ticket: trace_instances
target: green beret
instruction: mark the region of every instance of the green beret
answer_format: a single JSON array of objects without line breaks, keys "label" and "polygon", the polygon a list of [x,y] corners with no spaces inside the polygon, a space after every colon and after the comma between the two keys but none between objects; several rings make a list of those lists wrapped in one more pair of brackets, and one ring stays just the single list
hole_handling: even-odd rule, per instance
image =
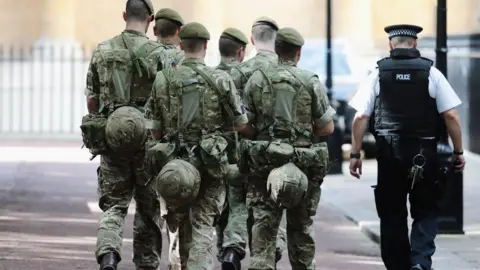
[{"label": "green beret", "polygon": [[210,39],[210,35],[207,29],[201,24],[197,22],[192,22],[184,25],[181,29],[179,35],[181,39],[195,39],[193,38],[200,39],[204,39],[208,40]]},{"label": "green beret", "polygon": [[294,29],[289,27],[286,27],[281,29],[277,32],[276,41],[279,42],[286,43],[301,47],[302,46],[304,45],[304,39],[298,31]]},{"label": "green beret", "polygon": [[149,14],[149,16],[153,16],[154,14],[154,8],[152,3],[151,0],[142,0],[142,1],[146,6],[148,10]]},{"label": "green beret", "polygon": [[178,12],[172,9],[168,8],[162,8],[157,12],[155,16],[155,20],[162,19],[167,19],[176,22],[180,23],[180,25],[183,25],[184,23],[183,19]]},{"label": "green beret", "polygon": [[257,18],[254,22],[252,27],[259,25],[268,25],[270,26],[277,31],[278,31],[279,28],[278,25],[275,20],[272,19],[265,16],[264,16]]},{"label": "green beret", "polygon": [[226,38],[234,40],[246,45],[247,44],[249,43],[248,39],[239,29],[230,27],[224,30],[221,35],[222,38]]}]

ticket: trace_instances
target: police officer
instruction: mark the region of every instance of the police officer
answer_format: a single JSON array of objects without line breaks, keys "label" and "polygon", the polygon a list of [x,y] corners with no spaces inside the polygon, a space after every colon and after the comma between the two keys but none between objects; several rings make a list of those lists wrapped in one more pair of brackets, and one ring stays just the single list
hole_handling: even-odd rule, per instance
[{"label": "police officer", "polygon": [[[465,166],[459,117],[455,108],[462,103],[441,72],[432,66],[432,61],[422,57],[417,49],[417,34],[422,31],[422,27],[411,25],[393,25],[385,28],[390,40],[390,56],[377,62],[377,68],[360,87],[350,104],[357,111],[352,128],[352,151],[350,165],[350,174],[359,179],[363,171],[360,156],[361,143],[369,117],[373,116],[372,123],[378,151],[378,175],[377,184],[374,190],[377,213],[380,219],[381,253],[384,264],[388,270],[397,270],[411,269],[426,270],[432,268],[432,256],[435,251],[434,240],[437,232],[438,220],[438,203],[441,196],[441,183],[438,179],[439,167],[436,154],[438,121],[438,113],[445,120],[448,131],[453,143],[454,151],[452,158],[455,170],[461,171]],[[407,218],[408,212],[406,206],[407,194],[410,201],[413,220],[410,243],[408,233]]]}]

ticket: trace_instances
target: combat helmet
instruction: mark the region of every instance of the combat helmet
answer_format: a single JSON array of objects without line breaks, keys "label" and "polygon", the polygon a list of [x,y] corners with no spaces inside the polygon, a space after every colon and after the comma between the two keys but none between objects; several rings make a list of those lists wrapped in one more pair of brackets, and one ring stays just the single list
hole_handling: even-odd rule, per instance
[{"label": "combat helmet", "polygon": [[127,152],[136,151],[142,148],[147,138],[147,129],[146,129],[144,117],[141,111],[133,107],[124,106],[115,110],[108,118],[106,123],[105,132],[107,144],[112,151],[119,152]]},{"label": "combat helmet", "polygon": [[269,173],[267,183],[267,190],[269,191],[271,199],[275,201],[280,207],[288,208],[292,208],[298,205],[304,198],[306,194],[308,186],[308,178],[297,166],[292,163],[288,163],[280,167],[274,169]]},{"label": "combat helmet", "polygon": [[158,193],[167,203],[167,209],[172,210],[187,205],[195,200],[199,192],[201,180],[200,173],[191,163],[179,159],[175,159],[168,162],[162,169],[156,178],[156,189]]}]

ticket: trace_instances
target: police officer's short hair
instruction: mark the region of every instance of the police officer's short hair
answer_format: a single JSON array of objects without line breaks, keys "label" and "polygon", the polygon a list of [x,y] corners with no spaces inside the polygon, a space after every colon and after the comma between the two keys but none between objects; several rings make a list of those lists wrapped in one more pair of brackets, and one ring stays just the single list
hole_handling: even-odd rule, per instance
[{"label": "police officer's short hair", "polygon": [[401,44],[406,44],[410,46],[411,46],[415,43],[416,39],[412,37],[406,36],[395,36],[397,37],[392,37],[390,41],[394,47],[395,46]]},{"label": "police officer's short hair", "polygon": [[175,35],[176,32],[181,28],[181,24],[177,22],[167,19],[160,18],[162,19],[157,19],[155,23],[156,29],[155,35],[158,36],[165,37],[169,37]]},{"label": "police officer's short hair", "polygon": [[268,43],[274,41],[276,37],[276,32],[277,32],[272,26],[263,24],[261,25],[257,25],[253,27],[252,28],[252,35],[254,40],[258,42]]},{"label": "police officer's short hair", "polygon": [[230,38],[220,37],[219,42],[219,49],[221,56],[226,57],[235,57],[239,49],[244,48],[247,46]]},{"label": "police officer's short hair", "polygon": [[279,57],[280,58],[288,60],[293,60],[296,56],[299,51],[300,51],[301,47],[289,43],[281,42],[277,42],[279,41],[275,42],[275,51]]},{"label": "police officer's short hair", "polygon": [[206,41],[205,39],[195,39],[191,38],[193,39],[182,39],[181,41],[183,46],[183,50],[188,53],[196,53],[200,51],[204,45]]},{"label": "police officer's short hair", "polygon": [[145,2],[141,0],[128,0],[126,4],[126,8],[125,9],[127,20],[146,21],[150,13]]}]

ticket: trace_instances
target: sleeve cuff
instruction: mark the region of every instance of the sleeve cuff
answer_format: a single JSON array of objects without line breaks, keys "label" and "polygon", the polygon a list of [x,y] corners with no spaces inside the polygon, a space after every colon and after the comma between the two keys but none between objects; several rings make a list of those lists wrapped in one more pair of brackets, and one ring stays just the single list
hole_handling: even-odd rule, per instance
[{"label": "sleeve cuff", "polygon": [[145,122],[145,127],[150,130],[160,130],[161,128],[161,122],[157,120],[146,119]]},{"label": "sleeve cuff", "polygon": [[314,120],[314,125],[317,126],[324,126],[333,120],[333,116],[337,113],[336,112],[330,105],[329,107],[322,117]]},{"label": "sleeve cuff", "polygon": [[238,116],[233,119],[233,125],[236,126],[246,124],[248,123],[248,118],[246,114],[241,114],[243,115]]}]

